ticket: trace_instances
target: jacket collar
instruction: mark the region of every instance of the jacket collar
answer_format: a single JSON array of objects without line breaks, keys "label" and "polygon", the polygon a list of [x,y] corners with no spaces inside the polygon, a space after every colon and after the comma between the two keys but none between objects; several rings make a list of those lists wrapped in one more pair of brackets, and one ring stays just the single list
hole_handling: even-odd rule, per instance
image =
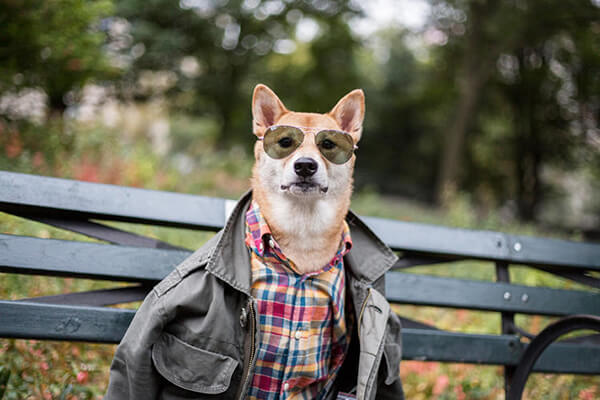
[{"label": "jacket collar", "polygon": [[[208,249],[208,260],[205,269],[224,281],[234,288],[250,296],[251,276],[250,258],[245,242],[245,223],[246,213],[252,201],[252,191],[250,190],[241,197],[228,218],[225,226],[215,239],[216,243]],[[397,257],[353,212],[349,211],[346,220],[349,226],[353,244],[352,250],[344,258],[346,267],[354,278],[369,286],[384,275],[387,270],[397,261]]]}]

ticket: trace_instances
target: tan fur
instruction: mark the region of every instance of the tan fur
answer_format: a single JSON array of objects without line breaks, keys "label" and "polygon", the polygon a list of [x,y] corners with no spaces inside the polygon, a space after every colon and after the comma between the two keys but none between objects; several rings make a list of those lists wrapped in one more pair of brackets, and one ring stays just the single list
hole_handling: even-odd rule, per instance
[{"label": "tan fur", "polygon": [[[319,270],[331,260],[339,246],[344,218],[349,208],[353,182],[352,176],[355,160],[355,155],[344,165],[333,165],[320,154],[314,140],[314,135],[305,133],[305,140],[297,150],[285,159],[273,160],[264,152],[262,142],[257,140],[254,150],[256,160],[253,170],[252,185],[254,199],[258,204],[277,242],[286,256],[293,261],[300,272],[305,273]],[[289,111],[272,91],[264,85],[257,85],[254,91],[253,102],[253,129],[256,136],[261,137],[270,125],[288,125],[321,129],[332,129],[343,130],[351,134],[355,143],[360,139],[364,114],[364,96],[362,90],[354,90],[340,100],[330,113],[324,114],[296,112]],[[314,158],[322,169],[319,176],[320,182],[326,182],[329,190],[325,193],[303,195],[293,194],[278,189],[281,182],[293,175],[288,172],[293,168],[293,163],[300,155]]]}]

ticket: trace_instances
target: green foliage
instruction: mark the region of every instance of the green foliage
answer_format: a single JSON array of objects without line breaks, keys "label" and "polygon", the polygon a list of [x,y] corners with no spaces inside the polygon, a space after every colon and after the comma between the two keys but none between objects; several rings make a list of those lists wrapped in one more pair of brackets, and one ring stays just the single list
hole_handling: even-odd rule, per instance
[{"label": "green foliage", "polygon": [[[273,85],[284,98],[289,98],[291,107],[328,111],[342,94],[358,82],[353,67],[352,49],[358,45],[349,30],[346,20],[359,13],[346,1],[260,2],[228,1],[180,2],[180,7],[174,7],[171,1],[122,0],[118,2],[116,15],[128,21],[130,45],[122,49],[123,54],[136,53],[126,76],[126,95],[147,99],[161,91],[156,85],[143,85],[149,70],[165,72],[169,82],[161,89],[176,101],[178,107],[196,115],[211,115],[219,123],[221,140],[230,143],[247,137],[251,119],[248,102],[255,84],[260,81]],[[303,56],[283,56],[295,47],[295,29],[299,22],[308,20],[319,26],[322,33],[310,43],[298,45]]]},{"label": "green foliage", "polygon": [[2,29],[3,44],[0,48],[0,92],[15,91],[25,87],[37,87],[43,89],[48,97],[50,107],[62,111],[66,106],[63,98],[69,91],[79,88],[91,78],[104,79],[112,71],[102,47],[105,35],[99,30],[101,19],[112,12],[112,4],[110,0],[93,1],[75,0],[29,0],[21,1],[1,0],[0,5],[2,12],[0,16],[0,25]]},{"label": "green foliage", "polygon": [[[362,16],[356,2],[344,0],[269,1],[61,0],[0,0],[2,36],[0,57],[0,169],[116,184],[236,198],[248,188],[252,161],[250,98],[255,83],[268,83],[292,110],[327,112],[343,94],[358,86],[366,90],[367,109],[364,134],[359,146],[353,207],[358,213],[417,222],[577,239],[582,235],[553,231],[523,219],[567,226],[574,210],[560,202],[577,186],[564,184],[575,177],[589,187],[587,215],[574,221],[579,230],[597,230],[600,213],[600,135],[598,127],[600,104],[600,8],[592,1],[529,0],[506,2],[471,0],[430,0],[431,16],[421,31],[409,31],[400,26],[377,31],[366,39],[352,32],[349,22]],[[0,386],[10,371],[5,398],[100,398],[108,381],[108,368],[115,346],[104,345],[4,340],[0,341]],[[401,371],[408,399],[502,399],[502,368],[452,364],[404,362]],[[403,306],[394,308],[402,314],[449,330],[485,333],[499,333],[498,314]],[[1,274],[0,297],[12,299],[110,287],[112,283]],[[600,397],[600,388],[594,377],[550,376],[538,375],[528,385],[528,398],[589,399]],[[99,101],[118,101],[118,119],[105,126],[99,117],[81,122],[74,118],[82,101],[82,85],[91,82],[103,85],[110,94]],[[7,112],[5,100],[12,95],[32,88],[43,93],[50,118],[30,121]],[[411,272],[492,281],[495,271],[489,262],[458,262],[453,264],[415,268]],[[116,223],[119,227],[195,250],[210,234],[181,230]],[[90,239],[0,213],[0,232],[77,240]],[[584,289],[580,286],[528,268],[511,268],[511,280],[520,284]],[[517,323],[536,333],[550,322],[550,318],[518,316]],[[442,208],[429,205],[437,197],[443,176],[455,182]],[[446,155],[451,143],[458,143],[453,174],[446,174]],[[313,33],[302,38],[303,26]],[[572,198],[583,203],[580,192]]]},{"label": "green foliage", "polygon": [[[590,44],[600,42],[600,30],[597,23],[600,13],[600,8],[591,1],[529,1],[518,2],[434,1],[434,27],[445,33],[448,43],[435,51],[444,77],[457,90],[458,98],[448,119],[455,123],[447,133],[448,137],[442,149],[444,162],[453,150],[452,144],[460,141],[459,150],[463,156],[439,165],[438,178],[454,179],[457,186],[477,195],[480,201],[493,206],[513,200],[521,219],[532,220],[539,216],[542,204],[559,197],[549,179],[543,176],[542,170],[564,171],[581,170],[589,165],[599,148],[588,140],[597,134],[598,119],[587,112],[600,106],[597,95],[599,89],[600,63],[597,51],[590,51]],[[466,114],[461,114],[461,99],[475,99]],[[452,169],[454,174],[444,174],[446,169]]]},{"label": "green foliage", "polygon": [[[167,110],[182,119],[199,118],[207,122],[199,132],[190,132],[187,143],[206,129],[220,152],[235,144],[250,149],[250,96],[256,82],[271,84],[290,109],[327,112],[341,96],[356,86],[365,88],[368,109],[356,173],[356,185],[446,206],[456,193],[468,192],[476,206],[484,210],[501,208],[521,219],[565,226],[585,224],[584,230],[596,231],[599,218],[597,202],[590,200],[568,220],[570,199],[577,197],[565,182],[574,176],[587,186],[588,197],[600,196],[597,176],[600,170],[598,119],[600,84],[600,27],[600,7],[590,1],[531,0],[516,2],[430,0],[431,14],[421,31],[410,31],[400,27],[387,27],[363,38],[352,31],[350,23],[363,15],[360,6],[349,0],[263,1],[183,0],[179,2],[128,0],[85,2],[76,0],[6,2],[0,22],[5,29],[6,45],[0,47],[0,97],[35,87],[47,95],[46,103],[54,115],[68,106],[67,115],[76,115],[83,97],[77,89],[90,80],[109,88],[110,97],[126,102],[165,101]],[[42,138],[41,128],[36,141],[68,140],[68,129],[55,122],[49,133],[59,139]],[[35,129],[3,119],[0,124],[1,133]],[[0,103],[0,112],[12,117]]]}]

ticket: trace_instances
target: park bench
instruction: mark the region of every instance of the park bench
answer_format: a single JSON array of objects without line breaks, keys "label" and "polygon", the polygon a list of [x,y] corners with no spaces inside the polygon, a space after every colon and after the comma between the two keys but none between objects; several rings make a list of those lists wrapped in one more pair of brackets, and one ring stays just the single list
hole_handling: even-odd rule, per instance
[{"label": "park bench", "polygon": [[[508,399],[518,399],[530,371],[577,374],[600,374],[600,342],[597,335],[587,335],[554,342],[557,336],[579,329],[599,331],[600,299],[600,245],[513,235],[497,232],[468,230],[366,217],[365,221],[383,241],[402,257],[386,278],[386,296],[391,303],[497,312],[501,314],[501,334],[470,334],[447,331],[403,317],[403,359],[497,365],[505,366],[505,385]],[[193,195],[92,183],[0,171],[0,211],[86,235],[106,243],[45,239],[0,233],[0,272],[128,282],[132,285],[117,288],[16,300],[0,300],[0,337],[111,343],[119,343],[136,310],[106,307],[141,300],[153,285],[190,254],[191,250],[108,226],[100,221],[118,221],[216,232],[222,227],[234,201]],[[408,273],[411,267],[455,262],[465,260],[480,260],[495,264],[496,281],[478,281]],[[509,280],[509,268],[514,265],[527,266],[549,272],[590,287],[590,290],[568,290],[512,284]],[[535,337],[515,324],[515,314],[553,316],[561,318]]]}]

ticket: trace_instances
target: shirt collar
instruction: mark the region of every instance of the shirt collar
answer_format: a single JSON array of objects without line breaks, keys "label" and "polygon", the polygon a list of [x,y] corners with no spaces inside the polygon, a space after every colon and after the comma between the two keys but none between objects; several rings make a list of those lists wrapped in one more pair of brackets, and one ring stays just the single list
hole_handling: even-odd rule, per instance
[{"label": "shirt collar", "polygon": [[[246,246],[260,257],[264,258],[266,253],[272,253],[282,260],[283,262],[291,264],[291,267],[295,270],[293,264],[286,258],[281,249],[273,237],[270,229],[260,210],[259,205],[253,200],[246,214],[246,236],[245,240]],[[329,263],[315,273],[319,273],[332,267],[338,264],[349,251],[352,247],[352,241],[348,224],[344,220],[340,244],[336,253]]]},{"label": "shirt collar", "polygon": [[[247,229],[246,224],[246,213],[252,200],[252,191],[248,191],[243,195],[230,213],[223,229],[208,243],[183,262],[187,273],[201,266],[234,288],[250,296],[251,274],[250,258],[248,256],[248,248],[244,241]],[[344,259],[344,267],[349,269],[354,282],[360,281],[367,285],[371,284],[382,277],[399,258],[385,245],[357,215],[349,210],[346,220],[352,234],[353,251],[346,255]]]}]

